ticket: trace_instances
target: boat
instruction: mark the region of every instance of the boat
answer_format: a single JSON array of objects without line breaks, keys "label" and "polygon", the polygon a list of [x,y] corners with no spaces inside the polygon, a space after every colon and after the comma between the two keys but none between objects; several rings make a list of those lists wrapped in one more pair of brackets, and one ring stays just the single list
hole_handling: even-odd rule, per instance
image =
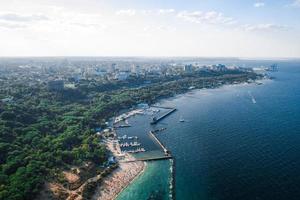
[{"label": "boat", "polygon": [[[145,152],[146,150],[144,148],[138,148],[134,150],[128,150],[128,151],[126,151],[127,153],[140,153],[140,152]],[[124,152],[125,152],[125,151]]]},{"label": "boat", "polygon": [[248,91],[248,93],[251,99],[253,104],[256,104],[256,100],[250,91]]},{"label": "boat", "polygon": [[124,136],[119,136],[118,139],[121,140],[125,140],[127,137],[127,135],[122,135]]},{"label": "boat", "polygon": [[140,146],[141,144],[142,143],[135,142],[131,143],[133,142],[130,142],[129,146],[136,147],[136,146]]},{"label": "boat", "polygon": [[184,118],[181,116],[180,117],[179,122],[185,122]]}]

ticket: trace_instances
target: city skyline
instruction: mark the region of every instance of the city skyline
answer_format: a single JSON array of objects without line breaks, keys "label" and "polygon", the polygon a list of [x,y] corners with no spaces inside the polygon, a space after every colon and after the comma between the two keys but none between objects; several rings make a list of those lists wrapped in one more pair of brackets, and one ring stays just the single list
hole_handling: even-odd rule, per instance
[{"label": "city skyline", "polygon": [[45,1],[30,0],[25,2],[18,0],[8,2],[0,1],[0,35],[1,41],[0,56],[132,56],[146,56],[150,57],[165,56],[232,57],[274,57],[279,58],[300,57],[300,4],[300,0],[260,1],[249,0],[241,2],[235,0],[223,1],[197,1],[193,0],[185,1],[146,1],[128,0],[120,2],[114,0],[110,1],[82,0]]}]

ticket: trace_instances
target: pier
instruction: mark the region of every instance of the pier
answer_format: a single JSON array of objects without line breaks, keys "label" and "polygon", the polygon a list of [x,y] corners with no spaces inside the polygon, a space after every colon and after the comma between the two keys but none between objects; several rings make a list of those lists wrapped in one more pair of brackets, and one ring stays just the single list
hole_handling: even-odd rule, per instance
[{"label": "pier", "polygon": [[145,161],[150,161],[165,160],[174,158],[170,155],[166,155],[166,156],[155,157],[147,158],[141,158],[133,160],[121,161],[120,162],[126,163],[130,162]]},{"label": "pier", "polygon": [[119,162],[124,162],[128,163],[128,162],[147,161],[151,161],[166,160],[170,160],[171,168],[171,172],[170,191],[170,198],[171,200],[175,200],[177,198],[175,197],[176,189],[175,191],[176,182],[175,178],[176,174],[175,169],[176,171],[175,159],[171,154],[171,153],[158,139],[153,131],[150,131],[149,133],[151,137],[155,138],[154,139],[160,146],[164,151],[165,155],[163,156],[154,157],[144,158],[140,158],[132,160],[121,161]]},{"label": "pier", "polygon": [[159,140],[155,135],[153,132],[154,131],[150,131],[149,133],[151,137],[152,136],[154,139],[161,147],[163,149],[166,156],[171,154],[169,152],[166,148]]},{"label": "pier", "polygon": [[174,109],[174,107],[170,107],[160,106],[151,105],[151,107],[157,108],[170,109]]},{"label": "pier", "polygon": [[114,126],[114,128],[124,128],[131,127],[131,125],[127,124],[122,125]]},{"label": "pier", "polygon": [[171,161],[171,165],[172,169],[171,173],[172,179],[170,184],[171,188],[171,199],[174,200],[176,199],[175,194],[176,189],[175,191],[176,182],[175,178],[176,174],[175,172],[176,168],[175,163],[175,158],[172,157],[171,153],[160,141],[157,137],[156,138],[155,132],[151,131],[149,133],[161,147],[164,150],[165,156],[155,158],[145,159],[143,160],[146,161],[157,160],[170,159]]},{"label": "pier", "polygon": [[[159,108],[171,109],[171,110],[164,114],[158,117],[159,118],[154,117],[151,123],[150,121],[150,124],[156,124],[163,119],[169,115],[177,110],[176,108],[169,108],[165,107],[161,107]],[[154,107],[153,105],[152,107]]]}]

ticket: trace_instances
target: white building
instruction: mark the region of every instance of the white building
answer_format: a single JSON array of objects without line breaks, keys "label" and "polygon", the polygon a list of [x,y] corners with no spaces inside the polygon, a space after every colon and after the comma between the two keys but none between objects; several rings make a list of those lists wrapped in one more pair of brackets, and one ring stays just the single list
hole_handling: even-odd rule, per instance
[{"label": "white building", "polygon": [[141,70],[140,66],[139,65],[135,65],[133,64],[131,68],[131,73],[137,75],[139,75]]}]

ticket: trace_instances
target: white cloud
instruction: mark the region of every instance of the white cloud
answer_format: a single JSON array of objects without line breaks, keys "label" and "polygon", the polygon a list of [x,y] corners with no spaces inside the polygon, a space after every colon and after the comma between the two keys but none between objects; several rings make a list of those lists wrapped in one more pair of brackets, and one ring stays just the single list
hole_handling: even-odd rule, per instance
[{"label": "white cloud", "polygon": [[48,21],[49,19],[46,15],[38,14],[33,14],[27,15],[9,12],[10,13],[6,12],[7,13],[0,13],[0,27],[8,29],[18,29],[25,28],[33,24],[35,23],[33,22],[44,21]]},{"label": "white cloud", "polygon": [[155,14],[155,10],[141,10],[140,12],[144,15],[151,15]]},{"label": "white cloud", "polygon": [[116,12],[117,15],[128,16],[132,16],[136,15],[136,11],[133,9],[128,9],[126,10],[120,10]]},{"label": "white cloud", "polygon": [[263,2],[256,2],[256,4],[255,2],[253,6],[257,8],[262,7],[266,6],[265,5],[265,3]]},{"label": "white cloud", "polygon": [[23,15],[16,13],[0,13],[0,20],[6,21],[21,22],[29,22],[33,21],[48,20],[48,17],[44,15],[40,14],[27,15]]},{"label": "white cloud", "polygon": [[144,27],[143,31],[144,30],[146,32],[159,31],[174,32],[176,31],[176,28],[172,26],[163,25],[160,25],[156,26],[148,26]]},{"label": "white cloud", "polygon": [[160,14],[170,14],[175,13],[175,9],[159,9],[158,12]]},{"label": "white cloud", "polygon": [[3,27],[1,28],[11,29],[15,29],[24,28],[28,27],[26,25],[17,23],[3,22],[0,21],[0,28]]},{"label": "white cloud", "polygon": [[138,11],[144,15],[163,15],[174,14],[176,11],[177,10],[173,9],[169,8],[171,9],[162,9],[146,10],[139,10],[141,11]]},{"label": "white cloud", "polygon": [[288,29],[288,27],[283,25],[273,24],[268,23],[270,24],[265,24],[251,25],[247,24],[242,26],[242,29],[246,31],[283,31]]},{"label": "white cloud", "polygon": [[181,11],[183,12],[179,12],[177,16],[187,21],[195,23],[201,23],[206,24],[204,23],[210,24],[229,25],[236,23],[236,22],[233,18],[227,17],[225,17],[222,13],[213,11],[206,12],[198,11],[191,12],[185,11]]}]

